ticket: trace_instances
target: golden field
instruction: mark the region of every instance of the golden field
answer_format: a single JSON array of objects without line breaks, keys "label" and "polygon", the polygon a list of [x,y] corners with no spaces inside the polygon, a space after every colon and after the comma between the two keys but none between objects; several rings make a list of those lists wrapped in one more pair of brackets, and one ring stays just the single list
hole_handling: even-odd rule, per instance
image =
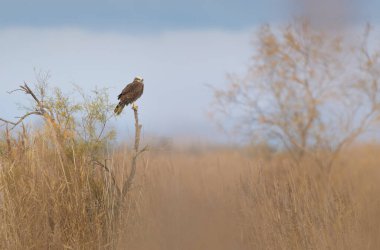
[{"label": "golden field", "polygon": [[365,145],[347,150],[337,162],[329,176],[325,174],[308,161],[295,165],[285,156],[254,156],[250,149],[223,149],[175,153],[171,152],[161,153],[151,153],[146,159],[149,163],[144,179],[144,183],[141,193],[136,235],[131,249],[378,249],[380,245],[379,234],[380,213],[379,182],[380,173],[378,156],[380,147]]},{"label": "golden field", "polygon": [[[379,161],[380,145],[357,145],[345,150],[335,162],[329,174],[320,169],[310,159],[296,163],[285,153],[246,147],[238,148],[197,146],[187,147],[153,147],[138,159],[136,180],[123,201],[119,202],[109,174],[87,160],[89,150],[75,142],[68,143],[63,149],[56,146],[48,129],[34,134],[25,131],[13,136],[5,135],[1,145],[1,208],[0,249],[164,249],[330,249],[380,249],[380,196],[380,174]],[[125,146],[120,146],[108,152],[108,168],[114,174],[116,186],[121,186],[129,171],[131,150]]]}]

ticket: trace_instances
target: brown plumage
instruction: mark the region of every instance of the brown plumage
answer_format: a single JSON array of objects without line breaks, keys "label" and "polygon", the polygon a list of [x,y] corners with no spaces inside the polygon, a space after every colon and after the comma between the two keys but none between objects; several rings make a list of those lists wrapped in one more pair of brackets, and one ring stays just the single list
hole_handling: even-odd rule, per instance
[{"label": "brown plumage", "polygon": [[143,93],[144,89],[144,85],[143,81],[145,81],[140,77],[136,77],[133,82],[129,84],[126,86],[118,97],[119,103],[116,107],[114,111],[116,115],[120,115],[125,106],[126,106],[132,103],[132,104],[139,98],[140,98]]}]

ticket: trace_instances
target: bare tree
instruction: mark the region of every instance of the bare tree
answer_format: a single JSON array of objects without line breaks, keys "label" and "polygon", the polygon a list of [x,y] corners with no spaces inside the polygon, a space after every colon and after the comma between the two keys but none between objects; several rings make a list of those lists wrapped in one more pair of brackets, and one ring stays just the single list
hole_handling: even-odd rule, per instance
[{"label": "bare tree", "polygon": [[225,125],[239,134],[254,140],[265,140],[288,150],[297,162],[307,155],[314,158],[319,164],[329,167],[342,149],[368,130],[378,121],[379,115],[380,90],[379,85],[380,69],[379,54],[369,50],[367,46],[371,28],[367,26],[364,33],[361,37],[361,41],[354,41],[347,39],[349,35],[338,34],[314,29],[305,21],[299,21],[284,28],[274,29],[268,25],[263,26],[257,34],[257,40],[255,44],[256,52],[247,73],[244,77],[231,76],[229,85],[223,89],[214,89],[213,117],[221,124]]}]

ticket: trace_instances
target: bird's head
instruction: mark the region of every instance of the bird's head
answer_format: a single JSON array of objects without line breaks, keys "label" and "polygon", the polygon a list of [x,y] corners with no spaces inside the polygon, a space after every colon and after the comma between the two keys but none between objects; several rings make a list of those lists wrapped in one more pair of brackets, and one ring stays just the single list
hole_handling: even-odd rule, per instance
[{"label": "bird's head", "polygon": [[138,76],[136,76],[134,80],[135,81],[140,82],[144,82],[144,79],[142,77]]}]

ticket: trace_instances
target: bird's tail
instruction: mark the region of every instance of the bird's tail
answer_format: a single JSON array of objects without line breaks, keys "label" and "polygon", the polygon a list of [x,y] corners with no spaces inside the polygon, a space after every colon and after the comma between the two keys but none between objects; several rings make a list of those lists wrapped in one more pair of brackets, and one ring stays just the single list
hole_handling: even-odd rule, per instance
[{"label": "bird's tail", "polygon": [[114,112],[116,115],[120,115],[123,110],[125,106],[125,104],[119,103],[116,107],[114,111]]}]

